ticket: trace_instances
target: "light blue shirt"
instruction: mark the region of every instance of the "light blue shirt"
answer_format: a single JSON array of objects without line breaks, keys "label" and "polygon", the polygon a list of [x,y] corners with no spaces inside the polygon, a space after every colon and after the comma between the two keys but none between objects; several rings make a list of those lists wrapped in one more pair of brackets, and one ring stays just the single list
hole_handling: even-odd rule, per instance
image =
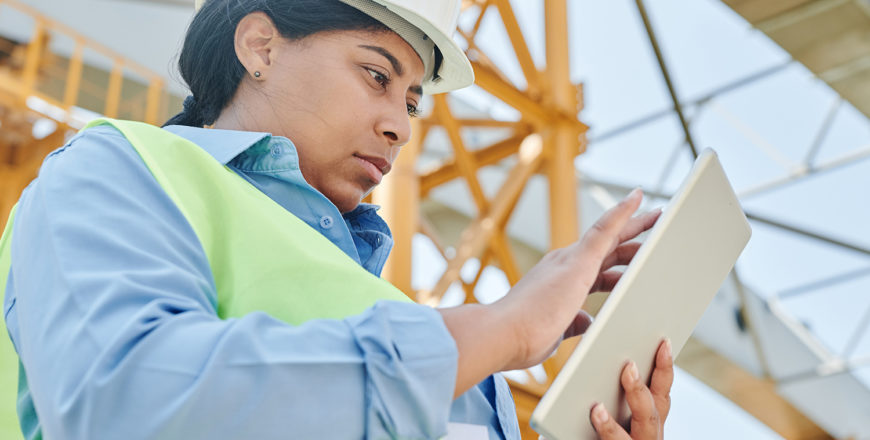
[{"label": "light blue shirt", "polygon": [[[149,172],[131,145],[113,127],[101,126],[80,133],[46,159],[37,178],[22,194],[15,222],[11,270],[5,296],[4,313],[11,338],[27,372],[29,386],[45,439],[266,439],[437,438],[446,432],[447,421],[487,426],[490,440],[521,438],[508,385],[500,375],[493,376],[452,401],[458,352],[438,312],[425,306],[383,301],[359,315],[342,320],[317,320],[293,327],[259,312],[237,319],[220,320],[216,314],[216,293],[209,263],[191,226]],[[330,240],[370,272],[379,276],[393,242],[389,230],[372,205],[363,205],[344,215],[326,198],[303,180],[294,145],[286,138],[259,133],[173,126],[166,129],[193,141]]]}]

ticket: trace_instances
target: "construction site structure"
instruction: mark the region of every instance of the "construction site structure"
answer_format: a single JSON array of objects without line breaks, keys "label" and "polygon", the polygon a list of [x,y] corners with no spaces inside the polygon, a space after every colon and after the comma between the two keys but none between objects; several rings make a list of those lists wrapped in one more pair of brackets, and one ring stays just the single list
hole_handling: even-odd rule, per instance
[{"label": "construction site structure", "polygon": [[[575,158],[585,151],[588,127],[581,121],[584,85],[571,82],[567,0],[543,0],[545,44],[544,64],[536,62],[510,0],[468,0],[463,3],[463,23],[471,23],[458,30],[476,75],[476,88],[515,111],[514,117],[496,119],[470,110],[452,95],[435,95],[428,116],[413,121],[413,137],[395,163],[390,177],[370,196],[393,231],[395,245],[383,276],[418,302],[438,307],[450,289],[459,286],[465,304],[479,301],[479,283],[485,270],[499,270],[512,286],[549,249],[563,247],[578,239],[584,215]],[[21,14],[34,22],[30,38],[20,41],[0,35],[0,215],[3,221],[25,186],[35,177],[43,158],[96,115],[144,121],[158,126],[181,108],[181,98],[167,88],[165,76],[152,71],[17,0],[0,0],[0,14]],[[692,338],[676,363],[787,439],[825,439],[833,436],[792,399],[781,394],[775,373],[757,373],[701,339]],[[787,36],[784,30],[816,14],[857,7],[858,1],[724,1],[751,21],[763,16],[762,29]],[[524,439],[538,438],[527,424],[532,411],[579,340],[565,341],[554,356],[536,368],[510,377]],[[534,247],[508,234],[508,224],[518,213],[518,202],[534,181],[546,212],[524,213],[549,232],[547,248]],[[483,22],[487,16],[497,16],[522,75],[522,81],[511,80],[477,40]],[[413,242],[421,234],[432,241],[447,265],[437,282],[416,289],[412,280]],[[641,0],[635,1],[661,67],[662,79],[666,82],[686,135],[686,147],[695,152],[692,136]],[[737,281],[729,293],[743,299],[746,322],[752,332],[771,327],[762,306],[753,306]],[[473,203],[470,211],[460,213],[432,194],[464,191]],[[868,64],[855,61],[850,69],[828,70],[824,77],[841,82]],[[869,95],[857,85],[846,83],[836,89],[860,99]],[[600,294],[591,296],[586,308],[594,314],[606,297]],[[62,54],[51,49],[61,39],[71,49]],[[471,261],[477,265],[472,276],[462,276]],[[870,32],[870,24],[854,33]]]}]

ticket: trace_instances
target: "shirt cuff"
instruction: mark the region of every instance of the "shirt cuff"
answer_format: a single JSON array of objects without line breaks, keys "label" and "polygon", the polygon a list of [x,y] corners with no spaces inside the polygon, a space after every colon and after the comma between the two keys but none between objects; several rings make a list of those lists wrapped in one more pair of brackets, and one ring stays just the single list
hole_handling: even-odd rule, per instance
[{"label": "shirt cuff", "polygon": [[419,304],[390,301],[380,301],[367,313],[346,319],[363,354],[366,374],[366,438],[432,439],[445,436],[456,381],[458,354],[457,347],[440,314],[434,309]]}]

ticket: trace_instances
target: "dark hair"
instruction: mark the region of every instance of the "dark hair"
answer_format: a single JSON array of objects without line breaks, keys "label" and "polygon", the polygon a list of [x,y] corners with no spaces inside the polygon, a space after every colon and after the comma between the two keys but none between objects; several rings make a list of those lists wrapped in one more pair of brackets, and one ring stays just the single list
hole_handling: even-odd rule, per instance
[{"label": "dark hair", "polygon": [[213,123],[232,98],[246,72],[236,55],[234,45],[235,30],[241,19],[252,12],[261,11],[269,16],[282,36],[291,40],[298,40],[319,32],[342,30],[389,30],[385,25],[356,9],[337,0],[207,0],[194,17],[188,29],[178,63],[181,74],[192,94],[184,102],[184,110],[163,125],[182,125],[202,127]]}]

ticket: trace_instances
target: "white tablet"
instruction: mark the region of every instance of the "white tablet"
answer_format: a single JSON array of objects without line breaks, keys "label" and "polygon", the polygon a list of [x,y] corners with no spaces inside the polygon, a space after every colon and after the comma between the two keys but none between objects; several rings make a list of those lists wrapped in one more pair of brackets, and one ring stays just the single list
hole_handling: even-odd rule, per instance
[{"label": "white tablet", "polygon": [[589,417],[592,406],[600,401],[616,419],[626,426],[631,417],[620,383],[621,371],[628,360],[635,361],[642,376],[648,383],[659,343],[665,338],[670,338],[675,359],[747,243],[751,234],[750,226],[714,152],[708,149],[698,157],[689,175],[668,205],[577,347],[532,414],[531,426],[549,440],[581,440],[598,438]]}]

